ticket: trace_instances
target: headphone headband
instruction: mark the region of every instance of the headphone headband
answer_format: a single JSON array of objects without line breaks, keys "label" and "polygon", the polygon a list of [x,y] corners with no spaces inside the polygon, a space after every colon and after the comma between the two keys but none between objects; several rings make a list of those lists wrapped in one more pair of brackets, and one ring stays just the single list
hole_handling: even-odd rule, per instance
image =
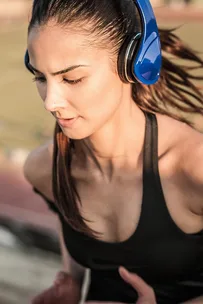
[{"label": "headphone headband", "polygon": [[149,0],[133,0],[133,1],[138,9],[141,19],[142,28],[141,39],[139,43],[139,47],[137,51],[135,60],[132,67],[132,73],[138,81],[148,85],[153,84],[159,79],[161,67],[162,60],[161,59],[161,50],[159,33],[155,16],[151,5]]}]

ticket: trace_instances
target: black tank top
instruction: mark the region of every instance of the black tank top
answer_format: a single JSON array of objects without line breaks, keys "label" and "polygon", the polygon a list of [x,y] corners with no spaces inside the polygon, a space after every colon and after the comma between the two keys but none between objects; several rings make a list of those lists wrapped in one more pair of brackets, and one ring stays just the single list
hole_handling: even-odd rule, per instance
[{"label": "black tank top", "polygon": [[[138,225],[135,232],[125,241],[117,243],[110,243],[90,237],[78,232],[71,228],[60,213],[59,214],[62,224],[65,243],[70,254],[79,264],[91,269],[91,282],[87,298],[87,300],[104,301],[111,301],[129,303],[135,303],[137,298],[137,292],[122,280],[118,272],[118,266],[124,266],[141,277],[154,289],[158,304],[177,304],[199,296],[203,295],[203,231],[195,234],[187,234],[180,230],[172,219],[167,208],[163,193],[159,175],[157,146],[158,142],[158,131],[156,118],[155,114],[145,113],[146,121],[143,162],[143,190],[142,209]],[[52,210],[57,212],[55,205],[44,197]]]}]

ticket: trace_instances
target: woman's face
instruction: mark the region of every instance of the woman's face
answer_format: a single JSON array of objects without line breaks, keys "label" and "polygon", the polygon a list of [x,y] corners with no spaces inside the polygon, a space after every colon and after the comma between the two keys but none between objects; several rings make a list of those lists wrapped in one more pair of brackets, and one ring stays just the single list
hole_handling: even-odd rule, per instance
[{"label": "woman's face", "polygon": [[66,29],[50,23],[44,27],[37,27],[32,29],[28,37],[28,50],[30,59],[30,63],[35,73],[37,88],[44,103],[45,108],[55,116],[65,135],[73,139],[82,139],[90,136],[96,132],[112,119],[120,105],[122,97],[123,88],[123,84],[116,72],[116,68],[113,64],[112,59],[107,49],[99,48],[95,46],[91,46],[91,38],[84,34],[77,31]]}]

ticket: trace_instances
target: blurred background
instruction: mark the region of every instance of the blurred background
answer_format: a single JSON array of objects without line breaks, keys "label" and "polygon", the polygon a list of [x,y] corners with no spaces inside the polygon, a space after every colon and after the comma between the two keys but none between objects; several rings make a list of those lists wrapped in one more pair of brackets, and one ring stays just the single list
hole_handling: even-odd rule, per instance
[{"label": "blurred background", "polygon": [[[51,285],[56,272],[60,269],[61,265],[56,227],[56,217],[48,208],[41,198],[33,192],[31,186],[24,180],[22,169],[24,161],[29,151],[43,143],[52,136],[54,122],[52,117],[46,113],[37,92],[31,76],[24,67],[23,62],[24,53],[26,49],[26,33],[32,2],[28,0],[0,0],[0,65],[1,69],[0,80],[0,199],[0,304],[19,304],[30,303],[30,299],[38,292]],[[152,2],[159,26],[166,27],[179,27],[177,33],[197,51],[203,52],[203,0],[154,0]],[[197,128],[203,131],[203,122],[201,117],[195,116],[190,118],[195,121]]]}]

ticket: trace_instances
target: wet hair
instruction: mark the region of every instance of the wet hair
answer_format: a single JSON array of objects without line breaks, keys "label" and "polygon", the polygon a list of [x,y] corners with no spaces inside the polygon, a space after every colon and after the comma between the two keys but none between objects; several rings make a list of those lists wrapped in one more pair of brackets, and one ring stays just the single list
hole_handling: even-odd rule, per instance
[{"label": "wet hair", "polygon": [[[201,90],[197,85],[197,81],[203,80],[203,76],[196,76],[194,70],[203,68],[203,62],[196,52],[186,45],[175,35],[174,30],[161,29],[159,30],[163,55],[163,61],[160,79],[156,84],[149,86],[138,83],[132,84],[132,97],[138,107],[147,112],[160,113],[190,124],[185,114],[194,113],[203,113],[203,94]],[[105,47],[111,45],[110,52],[115,55],[118,55],[122,45],[128,36],[133,33],[141,31],[140,17],[132,0],[38,0],[34,0],[31,19],[29,24],[28,33],[35,27],[44,26],[50,21],[54,21],[56,25],[64,27],[74,25],[74,29],[84,30],[90,42],[101,47]],[[71,174],[71,163],[74,150],[74,141],[67,138],[56,123],[54,138],[53,177],[53,191],[56,203],[63,216],[72,228],[85,234],[97,237],[97,233],[88,227],[79,211],[77,200],[81,203],[74,179]]]}]

